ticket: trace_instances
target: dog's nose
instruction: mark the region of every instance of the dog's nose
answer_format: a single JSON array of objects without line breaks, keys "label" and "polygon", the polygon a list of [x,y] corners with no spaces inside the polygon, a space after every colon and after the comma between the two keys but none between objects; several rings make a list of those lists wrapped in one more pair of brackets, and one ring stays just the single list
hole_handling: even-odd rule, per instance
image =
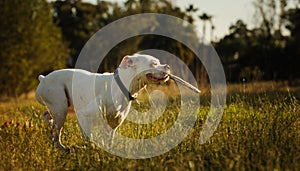
[{"label": "dog's nose", "polygon": [[170,70],[170,66],[167,64],[164,66],[165,70]]}]

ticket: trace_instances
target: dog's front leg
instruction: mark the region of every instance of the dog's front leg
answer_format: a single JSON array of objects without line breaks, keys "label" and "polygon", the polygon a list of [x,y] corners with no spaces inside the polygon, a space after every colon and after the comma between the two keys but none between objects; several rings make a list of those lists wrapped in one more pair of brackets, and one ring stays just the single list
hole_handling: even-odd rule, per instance
[{"label": "dog's front leg", "polygon": [[[85,133],[85,132],[81,125],[79,125],[79,126],[81,133],[82,139],[86,142],[90,142],[92,139],[92,137],[89,137],[87,133]],[[91,135],[91,134],[90,133],[90,135]]]},{"label": "dog's front leg", "polygon": [[112,148],[113,144],[114,134],[115,136],[116,129],[114,129],[110,131],[108,137],[108,148]]},{"label": "dog's front leg", "polygon": [[105,125],[103,128],[102,137],[101,143],[103,147],[105,147],[109,149],[112,148],[113,144],[114,134],[115,136],[116,129],[112,129],[109,125]]}]

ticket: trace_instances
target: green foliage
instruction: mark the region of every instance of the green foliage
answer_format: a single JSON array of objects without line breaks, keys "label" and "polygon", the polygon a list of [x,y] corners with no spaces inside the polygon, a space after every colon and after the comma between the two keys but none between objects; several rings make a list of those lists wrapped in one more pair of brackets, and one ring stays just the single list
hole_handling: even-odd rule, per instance
[{"label": "green foliage", "polygon": [[[298,99],[292,94],[287,92],[277,93],[272,92],[259,94],[231,94],[228,98],[228,104],[222,119],[216,131],[209,141],[202,145],[198,144],[198,140],[210,106],[206,101],[199,111],[197,122],[185,140],[172,150],[160,156],[141,160],[134,160],[118,157],[108,153],[92,144],[83,142],[78,124],[74,114],[68,115],[63,134],[63,142],[72,148],[70,154],[64,154],[51,145],[48,140],[49,130],[41,117],[45,108],[33,101],[13,101],[0,104],[0,112],[7,115],[0,115],[0,138],[0,153],[1,157],[0,164],[0,170],[106,170],[296,170],[300,170],[299,160],[300,138],[299,128],[300,124],[300,108]],[[123,124],[118,132],[125,136],[134,137],[146,137],[154,132],[160,134],[163,125],[172,125],[177,116],[177,101],[170,100],[171,107],[167,109],[169,113],[175,113],[169,116],[163,116],[157,124],[141,125],[132,124],[128,122]],[[7,127],[2,123],[13,120]]]},{"label": "green foliage", "polygon": [[64,40],[68,42],[71,52],[71,56],[73,61],[68,65],[74,65],[77,58],[82,48],[88,39],[97,31],[104,25],[108,24],[107,19],[109,12],[109,3],[104,1],[99,3],[99,5],[94,5],[90,3],[83,2],[80,0],[67,0],[65,1],[56,1],[51,4],[53,8],[54,12],[53,18],[57,26],[61,28]]},{"label": "green foliage", "polygon": [[62,42],[62,37],[59,29],[53,23],[51,9],[46,0],[4,0],[0,2],[0,20],[1,24],[0,31],[0,76],[1,74],[0,94],[15,95],[30,91],[37,85],[37,75],[51,70],[64,67],[65,60],[68,55],[68,49]]}]

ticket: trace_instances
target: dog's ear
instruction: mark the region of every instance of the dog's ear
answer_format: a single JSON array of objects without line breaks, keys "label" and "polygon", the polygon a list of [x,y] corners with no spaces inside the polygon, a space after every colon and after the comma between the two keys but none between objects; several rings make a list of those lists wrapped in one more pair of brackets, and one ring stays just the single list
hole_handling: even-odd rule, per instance
[{"label": "dog's ear", "polygon": [[133,61],[128,55],[124,57],[123,58],[121,62],[120,67],[124,68],[125,70],[125,68],[133,66]]}]

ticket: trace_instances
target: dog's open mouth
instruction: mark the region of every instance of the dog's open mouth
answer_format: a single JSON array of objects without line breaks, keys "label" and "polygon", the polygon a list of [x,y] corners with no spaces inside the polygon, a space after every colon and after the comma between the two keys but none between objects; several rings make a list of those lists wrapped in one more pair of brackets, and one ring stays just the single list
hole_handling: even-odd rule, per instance
[{"label": "dog's open mouth", "polygon": [[162,76],[158,77],[157,78],[154,74],[150,73],[147,73],[149,74],[146,74],[147,79],[155,82],[164,81],[166,81],[169,77],[170,76],[166,73],[162,74]]}]

